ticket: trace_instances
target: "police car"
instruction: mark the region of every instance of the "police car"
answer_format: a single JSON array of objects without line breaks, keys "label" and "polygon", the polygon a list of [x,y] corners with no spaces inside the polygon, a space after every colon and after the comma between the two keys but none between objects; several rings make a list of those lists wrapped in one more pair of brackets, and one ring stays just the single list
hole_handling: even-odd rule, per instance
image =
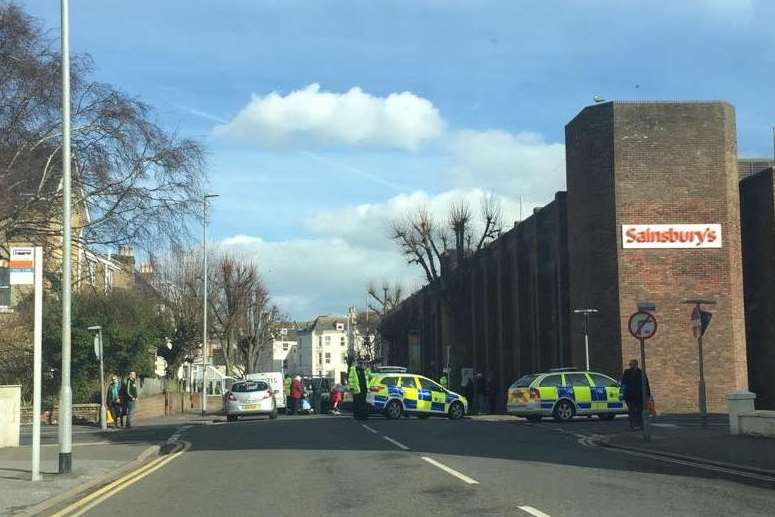
[{"label": "police car", "polygon": [[384,413],[387,418],[396,419],[403,414],[414,414],[423,419],[433,415],[447,416],[451,419],[456,420],[461,418],[467,413],[468,405],[466,398],[443,387],[437,383],[421,375],[402,373],[392,373],[388,374],[377,374],[373,376],[366,399],[371,406],[378,411]]},{"label": "police car", "polygon": [[577,371],[571,367],[542,373],[525,375],[509,386],[507,398],[507,413],[514,415],[524,417],[531,421],[539,421],[546,416],[552,416],[559,421],[567,421],[578,415],[596,415],[603,420],[612,420],[618,414],[628,412],[623,400],[621,387],[617,381],[600,373],[589,371]]}]

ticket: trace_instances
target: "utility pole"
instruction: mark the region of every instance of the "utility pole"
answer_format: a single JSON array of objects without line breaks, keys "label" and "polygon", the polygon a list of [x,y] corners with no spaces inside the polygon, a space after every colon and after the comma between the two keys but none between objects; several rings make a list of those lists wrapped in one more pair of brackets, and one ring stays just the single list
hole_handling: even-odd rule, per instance
[{"label": "utility pole", "polygon": [[72,471],[72,406],[71,371],[71,284],[72,280],[71,269],[71,155],[70,106],[70,70],[69,47],[69,0],[61,0],[61,31],[62,105],[62,132],[63,136],[62,151],[63,185],[63,248],[62,271],[62,339],[61,362],[61,378],[58,423],[59,444],[58,471],[62,475]]},{"label": "utility pole", "polygon": [[32,449],[32,482],[41,480],[40,471],[40,425],[41,403],[42,365],[42,324],[43,318],[43,256],[42,247],[34,247],[34,317],[33,372],[33,414]]},{"label": "utility pole", "polygon": [[204,194],[203,197],[203,323],[202,346],[202,364],[203,368],[202,373],[203,378],[202,389],[202,399],[201,412],[202,416],[206,416],[207,406],[207,350],[208,342],[207,323],[208,307],[207,303],[208,297],[207,291],[208,283],[208,278],[207,239],[207,199],[220,196],[217,194]]},{"label": "utility pole", "polygon": [[599,312],[599,309],[586,308],[584,309],[575,309],[573,312],[577,314],[582,314],[584,317],[584,326],[585,348],[585,360],[586,370],[589,371],[590,367],[589,350],[588,327],[588,323],[590,314],[595,314]]}]

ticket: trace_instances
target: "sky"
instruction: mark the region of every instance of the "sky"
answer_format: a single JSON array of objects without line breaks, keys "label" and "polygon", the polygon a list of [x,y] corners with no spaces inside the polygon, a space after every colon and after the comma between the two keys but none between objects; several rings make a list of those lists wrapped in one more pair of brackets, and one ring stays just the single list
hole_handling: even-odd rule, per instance
[{"label": "sky", "polygon": [[[507,227],[523,213],[548,203],[565,186],[564,125],[596,96],[611,100],[726,100],[736,107],[740,156],[772,156],[772,127],[775,123],[775,33],[770,24],[775,17],[775,3],[767,0],[601,0],[571,1],[399,0],[393,1],[303,0],[70,0],[72,53],[89,53],[96,63],[95,77],[153,105],[160,123],[173,132],[200,139],[208,149],[209,190],[220,195],[212,204],[209,235],[221,248],[255,258],[276,302],[289,317],[303,321],[319,314],[344,313],[348,305],[365,305],[368,282],[398,282],[412,290],[423,284],[417,267],[407,265],[388,237],[390,222],[424,206],[441,218],[452,201],[467,200],[475,210],[485,192],[494,194],[502,204]],[[58,0],[16,0],[57,35],[60,23]]]}]

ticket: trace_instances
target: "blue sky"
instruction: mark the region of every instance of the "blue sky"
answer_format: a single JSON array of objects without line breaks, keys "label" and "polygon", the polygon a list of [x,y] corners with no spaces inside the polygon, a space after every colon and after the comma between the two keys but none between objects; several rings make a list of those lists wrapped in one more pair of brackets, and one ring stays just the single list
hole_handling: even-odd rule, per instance
[{"label": "blue sky", "polygon": [[[564,185],[563,126],[596,94],[608,99],[725,99],[737,107],[740,154],[747,157],[772,154],[771,126],[775,125],[775,33],[769,25],[775,17],[775,2],[744,0],[625,1],[335,1],[71,0],[72,51],[91,53],[97,65],[97,77],[153,104],[163,125],[205,141],[209,149],[211,190],[221,194],[214,207],[210,234],[224,245],[256,257],[278,302],[294,318],[309,318],[319,313],[342,312],[349,303],[363,303],[366,282],[398,279],[411,286],[420,282],[415,271],[407,268],[385,237],[389,220],[423,203],[442,214],[448,201],[462,197],[475,201],[484,189],[502,195],[506,216],[517,217],[519,195],[527,207],[545,203]],[[23,0],[18,2],[55,31],[59,25],[59,1]]]}]

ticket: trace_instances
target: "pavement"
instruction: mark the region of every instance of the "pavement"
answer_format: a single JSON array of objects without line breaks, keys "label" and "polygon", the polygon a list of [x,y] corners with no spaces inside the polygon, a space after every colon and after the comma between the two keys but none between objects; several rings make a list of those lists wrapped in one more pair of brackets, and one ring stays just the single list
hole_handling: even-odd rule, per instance
[{"label": "pavement", "polygon": [[135,428],[103,431],[94,426],[73,425],[72,444],[73,472],[67,475],[58,475],[58,425],[41,425],[41,467],[42,481],[31,482],[31,457],[32,425],[21,426],[20,448],[0,448],[0,515],[22,515],[35,510],[42,503],[55,497],[76,493],[82,487],[100,483],[117,475],[128,466],[139,463],[156,455],[161,445],[182,426],[200,424],[207,420],[195,415],[184,414],[141,421]]}]

